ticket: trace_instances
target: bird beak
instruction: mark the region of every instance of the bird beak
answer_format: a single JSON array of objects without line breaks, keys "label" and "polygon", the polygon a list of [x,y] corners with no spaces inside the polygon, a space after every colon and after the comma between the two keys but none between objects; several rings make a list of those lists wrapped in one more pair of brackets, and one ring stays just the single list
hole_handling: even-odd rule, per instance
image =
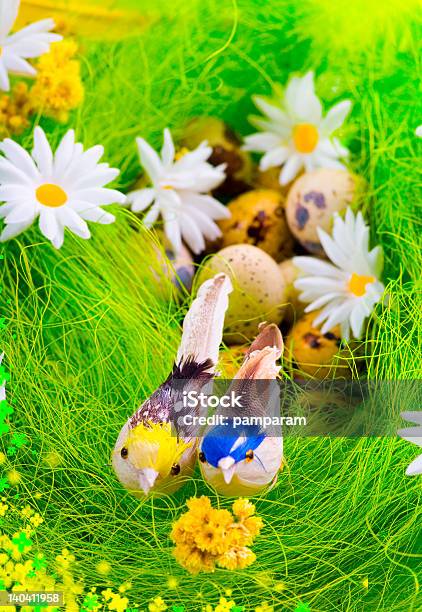
[{"label": "bird beak", "polygon": [[146,496],[154,485],[158,476],[158,472],[151,468],[144,468],[139,471],[138,477],[140,486]]},{"label": "bird beak", "polygon": [[224,479],[226,484],[230,483],[233,477],[235,470],[235,458],[228,456],[219,460],[218,466],[222,471]]}]

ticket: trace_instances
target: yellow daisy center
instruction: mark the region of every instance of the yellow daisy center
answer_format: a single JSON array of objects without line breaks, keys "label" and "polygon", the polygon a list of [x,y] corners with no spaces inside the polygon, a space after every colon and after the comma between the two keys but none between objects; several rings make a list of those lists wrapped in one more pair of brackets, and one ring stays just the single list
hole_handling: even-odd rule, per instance
[{"label": "yellow daisy center", "polygon": [[360,275],[353,273],[348,283],[347,289],[354,295],[358,297],[363,296],[366,292],[366,286],[371,283],[375,281],[374,276]]},{"label": "yellow daisy center", "polygon": [[59,185],[46,183],[37,188],[36,193],[37,200],[43,205],[49,207],[55,208],[63,206],[67,202],[68,198],[67,194]]},{"label": "yellow daisy center", "polygon": [[308,123],[303,123],[295,126],[293,130],[293,139],[296,150],[301,153],[311,153],[315,148],[318,142],[319,137],[317,128],[313,125]]}]

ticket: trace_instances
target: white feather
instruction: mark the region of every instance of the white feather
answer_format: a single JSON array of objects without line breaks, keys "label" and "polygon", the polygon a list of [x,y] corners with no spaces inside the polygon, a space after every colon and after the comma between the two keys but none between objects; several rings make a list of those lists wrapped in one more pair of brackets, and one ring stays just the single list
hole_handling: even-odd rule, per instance
[{"label": "white feather", "polygon": [[183,334],[177,357],[177,365],[189,358],[193,358],[198,364],[210,359],[215,366],[218,360],[219,349],[222,339],[225,315],[228,305],[228,297],[232,290],[232,285],[229,277],[224,274],[218,274],[213,278],[203,283],[185,318],[183,325]]}]

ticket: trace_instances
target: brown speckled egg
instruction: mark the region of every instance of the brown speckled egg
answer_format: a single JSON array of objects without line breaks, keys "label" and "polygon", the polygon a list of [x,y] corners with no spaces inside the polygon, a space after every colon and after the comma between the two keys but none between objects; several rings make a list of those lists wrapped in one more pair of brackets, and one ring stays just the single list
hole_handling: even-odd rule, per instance
[{"label": "brown speckled egg", "polygon": [[215,166],[225,163],[227,180],[215,190],[215,194],[225,197],[233,197],[245,191],[251,187],[254,170],[254,165],[249,153],[241,149],[241,141],[232,129],[220,119],[205,116],[196,118],[190,121],[185,128],[182,144],[192,150],[206,140],[213,150],[212,154],[208,161]]},{"label": "brown speckled egg", "polygon": [[278,262],[292,255],[293,249],[293,239],[287,225],[283,204],[284,199],[281,193],[274,190],[254,190],[243,194],[231,202],[228,206],[232,218],[218,222],[223,235],[223,247],[235,244],[250,244],[258,247],[266,252]]},{"label": "brown speckled egg", "polygon": [[242,244],[229,246],[223,249],[206,261],[203,268],[199,274],[198,285],[220,272],[224,272],[231,278],[233,285],[233,290],[229,298],[229,305],[225,320],[224,340],[230,344],[240,344],[253,339],[256,335],[256,331],[260,322],[279,323],[283,315],[283,307],[285,303],[285,286],[277,264],[269,255],[260,249],[251,245]]},{"label": "brown speckled egg", "polygon": [[295,372],[299,376],[306,374],[318,379],[350,377],[351,371],[345,359],[348,354],[342,346],[340,326],[336,326],[325,334],[321,333],[320,329],[313,326],[313,321],[318,314],[318,310],[305,315],[293,326],[285,344],[285,352],[287,360]]},{"label": "brown speckled egg", "polygon": [[283,320],[289,323],[292,323],[296,321],[303,315],[306,304],[299,299],[300,291],[294,288],[294,283],[297,279],[299,274],[299,270],[294,264],[292,259],[288,259],[279,264],[279,268],[286,287],[286,297],[287,305],[285,311]]},{"label": "brown speckled egg", "polygon": [[286,209],[287,221],[292,233],[304,247],[310,252],[317,255],[324,256],[324,252],[320,243],[317,231],[318,226],[327,232],[331,232],[333,212],[344,210],[355,200],[361,185],[361,180],[346,170],[338,169],[319,169],[303,175],[295,181],[287,196]]}]

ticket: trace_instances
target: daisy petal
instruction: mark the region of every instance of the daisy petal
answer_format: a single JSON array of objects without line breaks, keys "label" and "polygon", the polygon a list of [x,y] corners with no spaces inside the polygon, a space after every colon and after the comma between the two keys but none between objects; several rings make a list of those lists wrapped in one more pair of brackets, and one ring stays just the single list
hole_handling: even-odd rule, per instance
[{"label": "daisy petal", "polygon": [[350,324],[352,331],[354,337],[358,339],[361,337],[363,329],[364,322],[366,317],[366,314],[359,303],[353,309],[350,315]]},{"label": "daisy petal", "polygon": [[199,195],[192,192],[183,192],[182,196],[185,201],[213,219],[217,220],[230,218],[231,214],[230,210],[213,197],[201,194]]},{"label": "daisy petal", "polygon": [[34,220],[33,217],[25,222],[14,224],[10,224],[6,225],[2,232],[0,236],[0,242],[4,242],[9,240],[13,238],[22,233],[31,226]]},{"label": "daisy petal", "polygon": [[280,146],[280,139],[277,135],[267,132],[263,132],[246,136],[244,140],[244,144],[242,148],[247,151],[266,152],[271,151],[272,149]]},{"label": "daisy petal", "polygon": [[325,133],[330,134],[342,126],[347,116],[351,110],[352,104],[350,100],[344,100],[335,105],[331,107],[326,116],[322,121],[322,129]]},{"label": "daisy petal", "polygon": [[149,210],[145,216],[144,215],[143,221],[144,225],[148,228],[151,228],[152,226],[157,220],[159,216],[160,212],[160,207],[158,202],[156,202]]},{"label": "daisy petal", "polygon": [[57,216],[52,210],[49,210],[44,207],[40,214],[39,223],[39,227],[41,232],[48,240],[53,241],[60,229],[58,221]]},{"label": "daisy petal", "polygon": [[281,172],[280,177],[280,182],[282,185],[286,185],[295,178],[301,168],[303,164],[301,157],[298,155],[294,155],[288,159]]},{"label": "daisy petal", "polygon": [[62,247],[64,240],[64,227],[60,226],[55,237],[51,241],[53,245],[56,249],[60,249]]},{"label": "daisy petal", "polygon": [[346,300],[342,304],[337,306],[331,313],[327,318],[324,324],[321,328],[321,333],[324,334],[330,331],[332,328],[341,323],[348,320],[350,314],[351,306],[350,302]]},{"label": "daisy petal", "polygon": [[170,165],[173,161],[175,156],[175,149],[171,134],[167,127],[164,131],[164,141],[163,146],[161,152],[162,163],[166,166]]},{"label": "daisy petal", "polygon": [[285,112],[277,106],[268,102],[263,98],[257,96],[253,98],[254,102],[257,107],[262,113],[268,117],[275,123],[283,125],[288,125],[289,122]]},{"label": "daisy petal", "polygon": [[76,211],[84,220],[105,225],[112,224],[115,220],[115,216],[105,211],[101,208],[85,202],[78,202],[73,204]]},{"label": "daisy petal", "polygon": [[0,201],[11,202],[24,201],[31,197],[32,195],[27,185],[23,185],[11,183],[0,185]]},{"label": "daisy petal", "polygon": [[29,205],[25,202],[21,202],[14,207],[12,212],[9,213],[5,218],[5,222],[8,224],[25,223],[30,219],[34,219],[38,211],[38,208],[35,203]]},{"label": "daisy petal", "polygon": [[10,83],[8,73],[0,55],[0,89],[3,91],[10,91]]},{"label": "daisy petal", "polygon": [[127,201],[130,205],[131,210],[136,213],[141,212],[147,208],[151,205],[155,197],[155,190],[151,188],[146,188],[129,193],[127,197]]},{"label": "daisy petal", "polygon": [[295,281],[295,288],[301,290],[314,289],[320,293],[323,292],[334,292],[341,291],[342,285],[338,280],[332,278],[326,277],[303,277],[305,278],[300,278]]},{"label": "daisy petal", "polygon": [[303,256],[298,256],[293,258],[293,264],[305,273],[316,276],[320,275],[322,276],[326,276],[337,279],[341,281],[345,280],[346,275],[337,267],[329,263],[313,257]]},{"label": "daisy petal", "polygon": [[351,260],[339,245],[339,243],[335,241],[324,231],[317,227],[317,232],[322,246],[326,254],[334,264],[343,269],[348,271],[352,271],[353,264]]},{"label": "daisy petal", "polygon": [[164,227],[165,233],[173,248],[176,254],[180,252],[182,245],[181,235],[181,231],[179,223],[177,219],[174,215],[168,214],[166,210],[163,213],[164,223]]},{"label": "daisy petal", "polygon": [[305,308],[305,312],[308,313],[313,311],[318,310],[333,300],[338,299],[342,295],[338,292],[328,292],[324,295],[323,295],[315,300]]},{"label": "daisy petal", "polygon": [[144,168],[152,181],[157,180],[163,173],[163,166],[161,161],[158,155],[154,149],[142,138],[137,138],[137,142],[141,163]]},{"label": "daisy petal", "polygon": [[20,57],[9,49],[4,52],[4,59],[3,57],[4,64],[8,72],[31,76],[35,76],[36,72],[35,68],[29,64],[26,60]]},{"label": "daisy petal", "polygon": [[116,190],[105,188],[95,188],[91,189],[85,189],[79,190],[79,189],[74,192],[74,196],[79,200],[83,200],[91,202],[98,205],[123,204],[126,202],[126,196],[120,192]]},{"label": "daisy petal", "polygon": [[53,154],[45,133],[43,129],[37,126],[34,131],[34,147],[32,152],[32,156],[36,163],[41,174],[46,178],[52,176],[53,162]]},{"label": "daisy petal", "polygon": [[275,148],[268,152],[261,158],[260,163],[260,170],[265,171],[270,168],[276,166],[280,166],[287,160],[289,155],[289,151],[288,147],[280,146]]},{"label": "daisy petal", "polygon": [[[52,18],[47,18],[33,23],[23,28],[8,38],[18,39],[27,38],[31,35],[38,34],[44,34],[48,33],[55,28],[55,22]],[[55,34],[53,35],[61,40],[63,38],[59,35]]]},{"label": "daisy petal", "polygon": [[2,41],[8,35],[12,28],[17,18],[20,4],[20,0],[2,0],[0,3],[0,40]]},{"label": "daisy petal", "polygon": [[54,176],[59,176],[63,175],[70,164],[73,160],[75,143],[75,134],[74,130],[69,130],[64,136],[59,144],[54,156]]},{"label": "daisy petal", "polygon": [[181,218],[183,219],[186,217],[191,217],[195,223],[196,223],[202,234],[207,240],[213,241],[222,235],[220,229],[209,216],[208,216],[195,207],[190,206],[186,208],[186,214]]},{"label": "daisy petal", "polygon": [[315,124],[319,124],[322,116],[322,105],[315,93],[314,82],[314,75],[312,70],[303,77],[293,81],[292,87],[288,86],[286,92],[286,103],[290,111],[298,120]]},{"label": "daisy petal", "polygon": [[408,467],[406,470],[406,475],[411,476],[422,474],[422,455],[421,455],[415,459]]},{"label": "daisy petal", "polygon": [[83,239],[89,239],[91,235],[90,231],[86,222],[73,210],[69,206],[65,206],[60,209],[60,220],[64,227],[68,227],[70,231]]},{"label": "daisy petal", "polygon": [[182,222],[181,226],[182,236],[185,242],[189,247],[194,254],[200,254],[205,248],[205,241],[202,234],[193,218],[186,214],[184,214],[182,218]]},{"label": "daisy petal", "polygon": [[29,155],[25,149],[10,139],[6,139],[0,143],[0,149],[9,161],[34,181],[39,180],[39,174],[34,162],[30,155]]}]

